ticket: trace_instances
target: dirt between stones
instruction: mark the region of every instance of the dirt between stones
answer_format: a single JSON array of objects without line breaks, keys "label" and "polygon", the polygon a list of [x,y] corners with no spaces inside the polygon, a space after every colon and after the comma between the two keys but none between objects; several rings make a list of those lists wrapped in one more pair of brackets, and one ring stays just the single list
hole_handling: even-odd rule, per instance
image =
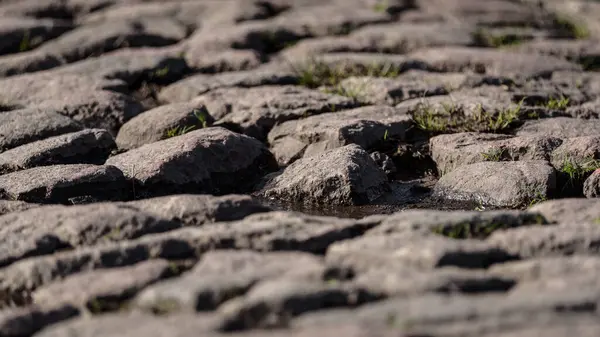
[{"label": "dirt between stones", "polygon": [[0,337],[127,336],[241,336],[426,336],[430,337],[597,336],[600,329],[600,78],[600,2],[596,0],[493,1],[463,0],[0,0]]}]

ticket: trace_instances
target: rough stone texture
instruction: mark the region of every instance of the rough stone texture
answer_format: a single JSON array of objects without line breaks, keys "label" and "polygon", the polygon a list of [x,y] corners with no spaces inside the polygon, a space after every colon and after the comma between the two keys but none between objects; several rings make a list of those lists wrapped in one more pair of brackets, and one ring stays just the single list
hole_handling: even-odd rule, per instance
[{"label": "rough stone texture", "polygon": [[79,274],[38,289],[32,294],[33,304],[43,308],[68,304],[94,312],[111,310],[120,305],[125,301],[147,286],[174,273],[168,262],[163,260],[154,260],[143,262],[130,267],[118,268],[107,270],[98,270]]},{"label": "rough stone texture", "polygon": [[599,241],[598,169],[600,158],[600,25],[599,1],[417,0],[0,0],[0,336],[169,336],[425,337],[596,336],[599,330]]},{"label": "rough stone texture", "polygon": [[[146,310],[150,310],[155,312],[204,311],[214,310],[222,303],[237,296],[241,296],[258,283],[272,279],[308,279],[319,280],[324,273],[324,267],[319,258],[303,253],[259,253],[241,250],[242,251],[228,251],[210,252],[204,255],[199,263],[189,272],[176,279],[149,287],[140,293],[135,300],[136,306]],[[288,268],[291,264],[295,265],[293,269]]]},{"label": "rough stone texture", "polygon": [[208,195],[175,195],[169,196],[146,199],[127,202],[126,205],[134,207],[144,212],[153,214],[161,218],[184,223],[187,226],[200,226],[206,223],[228,221],[240,220],[251,214],[271,211],[271,209],[250,197],[243,195],[227,195],[219,197]]},{"label": "rough stone texture", "polygon": [[599,229],[597,223],[585,223],[575,224],[567,223],[553,226],[537,226],[512,229],[492,234],[488,239],[489,243],[503,248],[524,258],[530,257],[555,256],[579,254],[597,254],[598,248]]},{"label": "rough stone texture", "polygon": [[163,101],[168,102],[184,102],[189,101],[198,96],[213,90],[220,88],[237,87],[246,88],[257,87],[265,85],[288,85],[297,84],[299,80],[299,75],[292,70],[267,64],[267,65],[250,70],[218,73],[213,75],[205,74],[199,74],[188,77],[166,87],[161,90],[158,97]]},{"label": "rough stone texture", "polygon": [[261,177],[277,168],[272,155],[264,145],[252,138],[229,131],[220,127],[212,127],[190,132],[184,135],[152,143],[109,158],[105,164],[119,167],[128,178],[136,183],[136,196],[158,196],[176,193],[201,193],[224,194],[247,191]]},{"label": "rough stone texture", "polygon": [[444,211],[422,210],[408,210],[394,213],[388,216],[372,216],[365,219],[379,220],[379,225],[366,234],[381,235],[395,233],[404,233],[415,232],[427,234],[432,232],[459,238],[479,238],[486,237],[495,231],[500,229],[533,225],[547,224],[548,220],[544,217],[545,213],[541,214],[532,208],[528,211],[487,211],[483,212],[477,211]]},{"label": "rough stone texture", "polygon": [[0,100],[8,105],[36,108],[57,112],[72,118],[88,127],[103,128],[115,133],[119,126],[142,111],[142,105],[125,94],[103,89],[116,83],[103,79],[94,77],[90,74],[62,74],[57,71],[50,71],[15,76],[5,79],[0,79]]},{"label": "rough stone texture", "polygon": [[121,127],[116,138],[116,142],[120,149],[128,150],[133,148],[179,135],[183,133],[209,126],[213,121],[208,113],[201,104],[191,103],[170,104],[155,108],[144,112],[131,119]]},{"label": "rough stone texture", "polygon": [[31,256],[50,254],[54,252],[78,246],[136,238],[146,234],[166,231],[183,226],[178,223],[160,218],[124,205],[117,205],[108,203],[100,204],[65,206],[51,205],[3,215],[0,219],[4,239],[2,243],[0,265],[7,265],[17,260]]},{"label": "rough stone texture", "polygon": [[41,203],[58,203],[69,204],[76,203],[78,198],[85,197],[91,197],[96,200],[125,200],[131,195],[131,184],[119,169],[113,166],[107,165],[79,164],[71,164],[67,165],[57,165],[36,167],[3,175],[0,175],[0,199],[18,200]]},{"label": "rough stone texture", "polygon": [[62,134],[79,131],[83,129],[81,125],[67,117],[51,111],[40,109],[21,109],[9,111],[0,112],[0,151],[4,151],[27,143]]},{"label": "rough stone texture", "polygon": [[600,197],[600,171],[596,170],[585,180],[584,185],[584,195],[589,198],[595,198]]},{"label": "rough stone texture", "polygon": [[495,263],[501,263],[515,258],[506,251],[489,244],[475,240],[456,240],[432,235],[424,236],[420,234],[398,233],[399,234],[367,236],[334,244],[327,251],[327,262],[349,265],[356,270],[367,270],[380,267],[401,266],[408,266],[420,269],[428,269],[452,266],[471,269],[486,268]]},{"label": "rough stone texture", "polygon": [[516,134],[519,135],[528,135],[539,134],[543,135],[564,138],[571,138],[585,136],[597,136],[600,129],[600,121],[596,120],[591,120],[563,117],[558,117],[554,118],[551,118],[529,121],[519,128]]},{"label": "rough stone texture", "polygon": [[524,53],[510,52],[486,49],[476,49],[461,47],[440,47],[421,50],[410,53],[409,57],[424,62],[434,69],[443,72],[458,72],[468,70],[476,70],[475,66],[482,69],[477,73],[485,73],[486,75],[505,76],[511,76],[525,78],[533,78],[541,76],[550,75],[555,71],[576,70],[581,69],[578,65],[555,57]]},{"label": "rough stone texture", "polygon": [[512,137],[508,135],[474,133],[470,132],[436,136],[430,139],[429,144],[432,158],[435,162],[439,173],[443,175],[465,165],[488,161],[495,161],[540,160],[549,160],[552,152],[563,143],[562,139],[549,136],[532,136]]},{"label": "rough stone texture", "polygon": [[196,101],[205,105],[208,111],[217,121],[216,125],[224,125],[256,138],[265,139],[269,131],[278,123],[327,112],[338,111],[359,106],[352,99],[336,95],[327,94],[297,86],[266,86],[257,88],[226,88],[214,90],[198,97]]},{"label": "rough stone texture", "polygon": [[355,205],[368,203],[379,197],[389,189],[387,177],[367,153],[359,145],[349,145],[324,152],[318,155],[301,159],[288,166],[284,171],[271,177],[259,193],[262,197],[294,202],[311,204],[320,203],[338,205]]},{"label": "rough stone texture", "polygon": [[273,153],[281,165],[287,165],[299,158],[317,155],[329,150],[350,144],[356,144],[365,149],[370,149],[380,144],[388,138],[403,140],[407,131],[411,126],[410,118],[393,108],[384,106],[369,106],[333,113],[327,113],[298,120],[285,122],[274,127],[268,135],[268,140],[271,145]]},{"label": "rough stone texture", "polygon": [[63,305],[44,309],[35,307],[0,310],[0,330],[4,336],[29,336],[51,325],[74,317],[79,315],[79,310],[72,306],[68,305]]},{"label": "rough stone texture", "polygon": [[26,210],[30,208],[38,207],[39,205],[40,204],[29,203],[21,201],[1,200],[0,201],[0,215],[8,214],[9,213],[13,212],[17,212]]},{"label": "rough stone texture", "polygon": [[519,161],[515,162],[482,162],[463,166],[441,177],[435,187],[434,193],[439,197],[454,200],[475,200],[483,203],[503,207],[517,207],[530,204],[531,202],[544,200],[553,193],[556,186],[556,174],[554,169],[544,161]]},{"label": "rough stone texture", "polygon": [[106,130],[98,129],[89,129],[78,132],[61,135],[34,142],[11,149],[0,154],[0,174],[26,169],[39,166],[46,166],[64,164],[103,164],[110,153],[116,146],[113,138]]},{"label": "rough stone texture", "polygon": [[600,219],[600,200],[580,198],[568,198],[564,199],[547,201],[537,204],[530,208],[530,212],[536,212],[541,214],[549,221],[555,223],[569,223],[567,222],[577,223],[594,222],[598,219]]}]

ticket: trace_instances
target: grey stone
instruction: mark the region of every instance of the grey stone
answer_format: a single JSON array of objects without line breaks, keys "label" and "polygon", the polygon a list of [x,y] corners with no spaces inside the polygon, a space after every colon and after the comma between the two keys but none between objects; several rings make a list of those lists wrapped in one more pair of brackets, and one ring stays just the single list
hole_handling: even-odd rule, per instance
[{"label": "grey stone", "polygon": [[379,225],[365,234],[370,235],[383,235],[395,233],[408,233],[413,232],[427,234],[432,232],[459,239],[464,238],[485,238],[495,231],[507,228],[547,224],[548,222],[543,215],[533,210],[527,211],[506,210],[488,211],[451,211],[429,210],[405,210],[386,216],[372,216],[373,220],[380,218]]},{"label": "grey stone", "polygon": [[264,281],[255,286],[244,297],[231,300],[223,304],[218,311],[223,320],[219,330],[228,331],[235,331],[254,328],[282,326],[291,318],[307,312],[336,307],[354,307],[370,301],[374,301],[378,298],[358,288],[336,284],[328,284],[320,282],[301,282],[297,280],[286,279],[282,280]]},{"label": "grey stone", "polygon": [[578,224],[568,223],[551,226],[534,226],[510,229],[503,231],[494,233],[487,239],[490,244],[501,248],[523,258],[572,255],[575,254],[597,254],[600,229],[598,225],[594,223],[580,223]]},{"label": "grey stone", "polygon": [[4,336],[30,336],[50,325],[73,318],[80,314],[79,310],[72,306],[68,305],[59,306],[58,305],[51,308],[44,308],[34,307],[7,309],[0,311],[0,330]]},{"label": "grey stone", "polygon": [[268,140],[274,154],[280,164],[287,165],[299,158],[319,155],[326,151],[350,144],[356,144],[367,150],[371,149],[389,138],[404,140],[407,131],[412,125],[410,117],[393,108],[385,106],[368,106],[338,112],[328,113],[282,123],[274,127],[268,135]]},{"label": "grey stone", "polygon": [[530,211],[542,214],[548,221],[555,223],[566,223],[570,222],[575,223],[597,222],[600,217],[600,201],[595,199],[575,198],[564,198],[566,199],[550,200],[537,204],[530,208]]},{"label": "grey stone", "polygon": [[100,129],[88,129],[79,132],[60,135],[37,141],[11,149],[0,154],[0,174],[41,166],[46,166],[64,164],[103,164],[111,152],[116,146],[113,138],[106,130]]},{"label": "grey stone", "polygon": [[43,43],[64,33],[73,28],[72,25],[66,22],[58,22],[53,20],[43,19],[4,17],[0,26],[0,54],[23,52],[37,47]]},{"label": "grey stone", "polygon": [[279,174],[270,178],[259,193],[262,197],[280,200],[310,204],[317,204],[354,205],[369,203],[379,197],[389,189],[387,176],[370,157],[367,152],[357,145],[349,145],[324,152],[315,156],[303,158],[293,163]]},{"label": "grey stone", "polygon": [[132,201],[125,203],[127,205],[164,219],[181,222],[187,226],[201,226],[207,223],[241,220],[250,214],[268,212],[272,209],[245,195],[227,195],[218,197],[210,195],[173,195],[168,196]]},{"label": "grey stone", "polygon": [[135,312],[125,312],[99,315],[91,317],[84,317],[67,321],[47,328],[35,335],[41,337],[53,337],[73,335],[94,337],[107,336],[152,336],[159,337],[170,336],[175,337],[204,336],[211,336],[218,337],[220,334],[212,333],[217,325],[218,319],[211,315],[179,315],[163,317],[158,317],[154,315],[148,315]]},{"label": "grey stone", "polygon": [[394,105],[409,99],[420,98],[439,95],[445,95],[466,85],[468,78],[466,74],[455,73],[445,74],[438,74],[415,70],[402,74],[394,78],[362,77],[351,77],[340,82],[339,87],[343,92],[350,94],[356,97],[359,101],[370,104],[383,104]]},{"label": "grey stone", "polygon": [[88,127],[106,129],[116,134],[116,130],[127,120],[141,112],[142,106],[130,97],[122,93],[103,89],[114,84],[114,80],[108,80],[94,77],[90,74],[81,73],[77,74],[62,73],[50,70],[36,73],[14,76],[0,80],[0,99],[10,105],[39,108],[48,111],[54,111],[72,118]]},{"label": "grey stone", "polygon": [[434,196],[452,200],[474,200],[486,204],[503,207],[513,207],[526,206],[533,202],[547,199],[556,190],[556,173],[553,167],[544,161],[519,161],[515,162],[481,162],[462,166],[441,177],[434,189]]},{"label": "grey stone", "polygon": [[292,71],[284,68],[266,64],[268,65],[249,70],[230,72],[226,72],[212,75],[208,74],[200,74],[191,76],[163,88],[159,93],[159,97],[162,101],[169,102],[184,102],[189,101],[198,96],[208,92],[219,88],[236,87],[246,88],[255,87],[266,85],[289,85],[298,83],[298,75]]},{"label": "grey stone", "polygon": [[146,111],[136,116],[123,125],[120,129],[116,138],[116,142],[120,149],[128,150],[134,148],[150,143],[177,136],[183,133],[209,126],[214,121],[202,105],[192,102],[188,103],[180,103],[165,105]]},{"label": "grey stone", "polygon": [[517,130],[516,135],[532,135],[536,134],[540,135],[557,137],[562,138],[572,138],[584,136],[597,136],[600,129],[600,121],[591,119],[591,120],[563,117],[557,117],[553,118],[547,118],[536,120],[528,121],[521,127]]},{"label": "grey stone", "polygon": [[559,148],[563,141],[561,139],[550,136],[530,136],[512,137],[508,135],[466,132],[454,134],[440,135],[431,138],[429,144],[432,158],[436,164],[439,173],[443,175],[466,165],[487,161],[495,161],[540,160],[549,160],[554,149]]},{"label": "grey stone", "polygon": [[89,205],[61,206],[53,205],[30,209],[20,212],[6,214],[0,217],[3,235],[1,265],[7,265],[17,260],[32,256],[50,254],[60,250],[106,242],[128,239],[133,239],[147,234],[167,231],[181,227],[181,224],[159,218],[126,205],[117,205],[109,203],[100,203]]},{"label": "grey stone", "polygon": [[596,170],[585,180],[584,185],[584,189],[583,191],[585,196],[589,198],[595,198],[600,197],[600,171]]},{"label": "grey stone", "polygon": [[32,295],[33,304],[43,308],[69,304],[95,313],[114,310],[120,306],[126,300],[133,297],[144,288],[173,274],[172,266],[166,260],[151,260],[128,267],[92,271],[77,274],[37,289]]},{"label": "grey stone", "polygon": [[138,295],[135,300],[136,307],[155,312],[166,313],[181,311],[203,311],[214,310],[222,303],[237,296],[241,296],[259,282],[271,279],[309,279],[319,280],[324,273],[324,267],[320,259],[309,254],[287,252],[275,253],[259,253],[245,250],[235,251],[225,251],[207,252],[193,269],[176,279],[165,281],[147,288]]},{"label": "grey stone", "polygon": [[[130,20],[116,20],[104,23],[90,24],[78,27],[64,34],[57,38],[47,42],[38,48],[16,56],[17,61],[27,57],[35,62],[30,63],[27,70],[32,71],[46,70],[65,63],[69,63],[84,59],[90,56],[95,56],[113,50],[124,47],[163,46],[175,43],[186,36],[185,27],[170,18],[154,18],[150,19]],[[11,55],[0,58],[0,67],[7,68],[2,63],[6,61],[10,65],[15,58]],[[53,59],[57,61],[53,63],[34,61],[47,58]]]},{"label": "grey stone", "polygon": [[0,176],[0,199],[17,200],[38,203],[53,203],[72,204],[71,199],[86,196],[91,196],[97,200],[125,200],[131,195],[131,184],[125,177],[121,171],[114,166],[106,165],[80,164],[68,164],[36,167],[7,174]]},{"label": "grey stone", "polygon": [[507,76],[526,79],[530,78],[534,78],[546,75],[551,75],[553,71],[580,70],[580,66],[562,59],[550,56],[536,54],[512,52],[508,51],[478,48],[480,49],[465,47],[438,47],[419,50],[407,55],[410,57],[424,62],[432,68],[438,71],[447,72],[460,72],[468,70],[482,72],[488,75]]},{"label": "grey stone", "polygon": [[82,130],[83,128],[80,124],[67,117],[51,111],[38,109],[19,109],[5,112],[0,112],[0,153],[6,150],[35,141],[44,139],[45,138]]},{"label": "grey stone", "polygon": [[335,52],[359,52],[404,54],[421,48],[452,45],[470,45],[473,41],[473,29],[467,25],[451,23],[417,23],[400,22],[367,26],[358,29],[347,36],[324,37],[313,39],[302,40],[297,44],[284,50],[283,55],[292,57],[300,55],[316,55]]},{"label": "grey stone", "polygon": [[109,158],[105,164],[119,167],[136,185],[136,196],[162,196],[167,194],[192,193],[224,194],[246,192],[265,174],[273,171],[277,166],[274,158],[265,146],[253,138],[235,133],[219,127],[208,127],[176,137],[152,143]]},{"label": "grey stone", "polygon": [[356,270],[368,270],[380,267],[401,266],[408,266],[418,269],[426,270],[448,266],[453,266],[471,269],[486,268],[495,263],[501,263],[516,258],[506,251],[491,244],[475,240],[458,240],[446,238],[439,236],[410,233],[397,233],[389,235],[372,235],[333,244],[328,250],[326,259],[328,263],[335,263],[350,266]]},{"label": "grey stone", "polygon": [[209,224],[204,227],[208,234],[226,238],[232,241],[231,246],[240,249],[250,249],[260,251],[296,251],[309,252],[322,255],[332,243],[359,236],[375,226],[379,222],[370,219],[358,220],[344,219],[333,217],[307,215],[302,213],[278,211],[251,215],[242,220],[234,222]]},{"label": "grey stone", "polygon": [[23,211],[32,208],[41,206],[40,204],[30,203],[25,202],[21,201],[1,200],[0,201],[0,215],[9,214],[7,213]]},{"label": "grey stone", "polygon": [[492,266],[489,270],[490,274],[514,279],[520,282],[538,281],[539,280],[561,278],[567,279],[575,277],[579,275],[588,275],[595,278],[600,266],[600,259],[595,256],[575,255],[573,256],[563,256],[535,258],[522,261],[509,262]]},{"label": "grey stone", "polygon": [[205,104],[208,111],[217,121],[216,125],[224,125],[261,140],[266,139],[268,132],[277,124],[287,121],[318,114],[342,110],[356,107],[359,105],[351,99],[343,96],[327,94],[297,86],[265,86],[254,88],[224,88],[211,91],[196,98],[197,102]]}]

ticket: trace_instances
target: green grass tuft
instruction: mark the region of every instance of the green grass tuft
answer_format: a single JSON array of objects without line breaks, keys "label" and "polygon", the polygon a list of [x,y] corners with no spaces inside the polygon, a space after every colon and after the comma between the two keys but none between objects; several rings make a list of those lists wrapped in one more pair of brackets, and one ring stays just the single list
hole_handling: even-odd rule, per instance
[{"label": "green grass tuft", "polygon": [[570,100],[570,99],[563,96],[560,97],[562,98],[556,99],[557,98],[552,98],[546,103],[546,107],[550,109],[557,110],[563,110],[567,108],[569,104]]},{"label": "green grass tuft", "polygon": [[292,66],[294,70],[299,76],[299,84],[311,88],[316,88],[322,86],[337,87],[342,80],[351,77],[360,77],[364,76],[377,77],[384,77],[393,78],[399,75],[401,70],[399,67],[389,63],[373,63],[369,65],[356,65],[341,64],[334,66],[313,58],[306,62]]}]

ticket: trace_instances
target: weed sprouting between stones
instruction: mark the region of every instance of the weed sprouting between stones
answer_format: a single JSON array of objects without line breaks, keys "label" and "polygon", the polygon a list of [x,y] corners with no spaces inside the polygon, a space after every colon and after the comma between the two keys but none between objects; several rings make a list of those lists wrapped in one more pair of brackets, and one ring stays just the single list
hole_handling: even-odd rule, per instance
[{"label": "weed sprouting between stones", "polygon": [[435,134],[440,133],[465,132],[501,132],[511,128],[520,118],[522,114],[521,108],[522,106],[522,101],[514,107],[507,108],[494,112],[485,111],[481,105],[472,113],[466,113],[462,107],[452,103],[442,103],[442,110],[427,103],[420,103],[412,112],[413,121],[419,129]]},{"label": "weed sprouting between stones", "polygon": [[470,239],[472,238],[483,239],[487,237],[495,231],[500,229],[509,228],[509,226],[496,222],[470,223],[467,222],[454,225],[448,226],[441,225],[431,231],[434,233],[455,239]]},{"label": "weed sprouting between stones", "polygon": [[554,24],[559,34],[563,37],[578,39],[584,39],[590,37],[590,32],[586,25],[580,22],[578,22],[574,19],[561,14],[556,14],[554,20]]},{"label": "weed sprouting between stones", "polygon": [[[187,126],[177,126],[170,129],[166,131],[165,138],[170,138],[183,135],[195,129],[199,125],[189,125]],[[194,109],[193,112],[194,117],[197,119],[201,128],[206,128],[208,125],[207,117],[203,111],[199,109]]]},{"label": "weed sprouting between stones", "polygon": [[527,40],[523,37],[515,34],[495,34],[489,30],[482,28],[478,28],[473,34],[473,40],[475,45],[485,47],[498,48],[516,46],[521,44]]},{"label": "weed sprouting between stones", "polygon": [[392,78],[396,77],[400,74],[401,70],[398,66],[390,63],[379,63],[375,62],[368,65],[348,64],[344,64],[332,65],[312,57],[308,61],[291,66],[299,77],[299,84],[311,88],[316,88],[321,86],[336,87],[343,80],[350,77],[359,77],[363,76],[376,77],[387,77]]},{"label": "weed sprouting between stones", "polygon": [[552,98],[546,103],[546,107],[549,109],[556,110],[563,110],[567,108],[569,104],[570,100],[569,98],[562,96],[559,98]]},{"label": "weed sprouting between stones", "polygon": [[600,160],[592,158],[587,158],[584,160],[579,162],[570,157],[566,157],[563,161],[559,170],[561,172],[567,175],[570,183],[573,184],[577,181],[584,179],[586,175],[594,171],[600,167]]},{"label": "weed sprouting between stones", "polygon": [[491,161],[498,162],[502,160],[507,151],[505,148],[501,148],[493,147],[488,150],[488,151],[481,153],[481,155],[485,161]]}]

